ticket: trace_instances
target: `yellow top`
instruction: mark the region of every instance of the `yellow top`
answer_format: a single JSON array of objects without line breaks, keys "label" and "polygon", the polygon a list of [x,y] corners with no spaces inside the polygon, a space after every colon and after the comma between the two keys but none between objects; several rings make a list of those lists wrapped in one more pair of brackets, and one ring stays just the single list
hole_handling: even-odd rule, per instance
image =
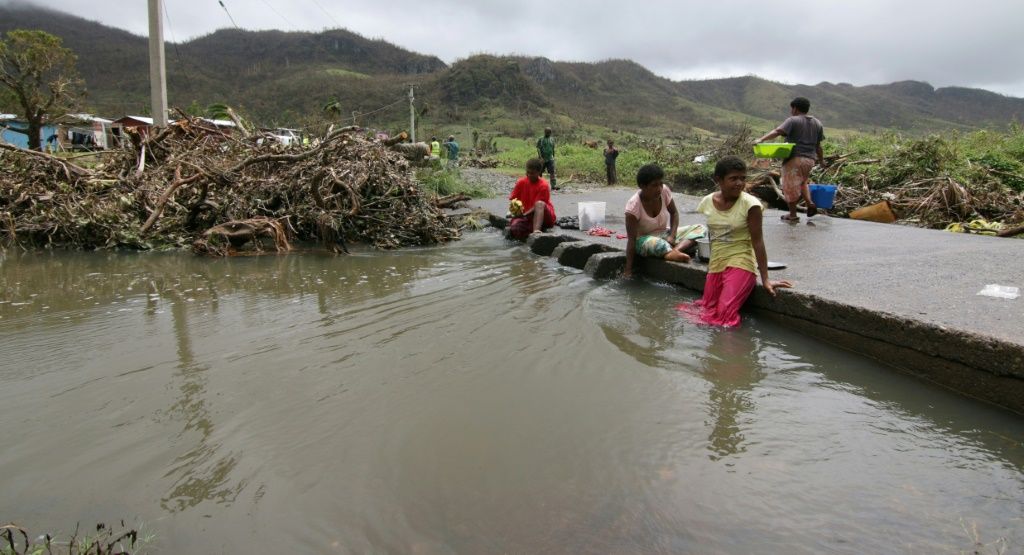
[{"label": "yellow top", "polygon": [[707,216],[708,234],[711,241],[711,258],[709,264],[709,272],[715,273],[724,271],[728,266],[746,270],[756,275],[756,261],[752,246],[750,231],[747,222],[747,216],[750,209],[754,207],[761,208],[760,200],[744,191],[728,211],[720,211],[715,207],[712,194],[705,196],[698,205],[697,211]]}]

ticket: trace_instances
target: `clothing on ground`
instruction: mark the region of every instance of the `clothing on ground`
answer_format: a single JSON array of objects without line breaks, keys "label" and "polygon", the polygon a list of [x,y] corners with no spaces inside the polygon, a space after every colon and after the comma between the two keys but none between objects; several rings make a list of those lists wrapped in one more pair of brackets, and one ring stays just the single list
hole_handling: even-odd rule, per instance
[{"label": "clothing on ground", "polygon": [[714,193],[703,197],[696,210],[707,217],[708,236],[711,243],[711,258],[709,262],[709,272],[714,273],[721,272],[730,267],[742,269],[756,274],[756,264],[749,227],[747,221],[748,212],[752,209],[761,209],[760,199],[743,191],[731,208],[725,211],[718,210],[713,202]]},{"label": "clothing on ground", "polygon": [[692,303],[684,303],[677,306],[679,310],[698,323],[718,326],[731,327],[739,325],[740,321],[739,311],[752,292],[756,284],[756,275],[740,268],[730,267],[723,271],[708,273],[702,298]]},{"label": "clothing on ground", "polygon": [[653,217],[648,214],[643,206],[639,189],[627,202],[625,208],[625,213],[632,215],[638,219],[638,225],[637,232],[638,236],[649,235],[659,235],[669,228],[670,220],[670,215],[667,208],[672,201],[672,194],[670,189],[664,184],[661,190],[661,208],[657,215]]},{"label": "clothing on ground", "polygon": [[812,116],[804,115],[788,117],[777,129],[785,135],[787,142],[795,143],[790,159],[798,157],[817,158],[817,146],[825,139],[822,123]]},{"label": "clothing on ground", "polygon": [[805,192],[809,199],[809,191],[808,189],[811,172],[816,162],[813,159],[805,157],[793,157],[784,162],[782,172],[782,192],[787,203],[796,203]]},{"label": "clothing on ground", "polygon": [[[646,257],[663,258],[673,248],[668,239],[670,234],[670,230],[666,230],[658,235],[643,235],[637,238],[634,245],[635,251],[638,255]],[[676,234],[675,244],[685,240],[696,240],[702,238],[706,235],[706,229],[704,225],[700,224],[692,224],[679,227]]]}]

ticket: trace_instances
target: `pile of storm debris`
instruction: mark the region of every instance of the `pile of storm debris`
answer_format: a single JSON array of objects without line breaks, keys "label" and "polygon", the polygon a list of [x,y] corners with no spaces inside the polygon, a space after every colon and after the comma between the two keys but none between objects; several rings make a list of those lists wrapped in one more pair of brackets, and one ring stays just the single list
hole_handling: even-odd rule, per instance
[{"label": "pile of storm debris", "polygon": [[346,251],[346,242],[360,242],[383,248],[440,243],[459,237],[459,224],[444,215],[434,197],[419,186],[405,156],[391,145],[366,137],[355,126],[332,130],[310,145],[262,144],[249,135],[231,136],[207,121],[182,115],[179,121],[149,136],[130,132],[123,148],[106,154],[101,163],[88,167],[66,158],[0,144],[0,241],[7,246],[96,249],[121,247],[137,249],[190,248],[201,254],[226,255],[241,251],[289,250],[292,241],[316,242],[337,251]]}]

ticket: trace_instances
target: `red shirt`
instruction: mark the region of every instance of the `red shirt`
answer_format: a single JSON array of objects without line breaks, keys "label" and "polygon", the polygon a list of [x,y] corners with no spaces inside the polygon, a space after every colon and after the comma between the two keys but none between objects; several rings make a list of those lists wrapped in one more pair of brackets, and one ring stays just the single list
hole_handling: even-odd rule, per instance
[{"label": "red shirt", "polygon": [[537,182],[532,182],[526,177],[522,177],[517,181],[511,194],[508,200],[519,199],[523,204],[523,209],[524,213],[532,210],[537,201],[543,201],[547,206],[547,212],[553,217],[555,213],[550,198],[550,188],[548,182],[542,178],[538,178]]}]

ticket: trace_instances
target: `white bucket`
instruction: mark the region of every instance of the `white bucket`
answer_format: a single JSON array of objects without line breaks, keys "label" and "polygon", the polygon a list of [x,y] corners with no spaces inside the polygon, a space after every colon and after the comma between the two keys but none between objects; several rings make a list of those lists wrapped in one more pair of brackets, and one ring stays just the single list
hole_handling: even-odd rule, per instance
[{"label": "white bucket", "polygon": [[711,243],[709,239],[705,238],[697,239],[697,253],[700,260],[706,262],[710,260],[711,254]]},{"label": "white bucket", "polygon": [[606,202],[578,202],[578,210],[579,230],[586,231],[597,226],[603,226],[605,219]]}]

